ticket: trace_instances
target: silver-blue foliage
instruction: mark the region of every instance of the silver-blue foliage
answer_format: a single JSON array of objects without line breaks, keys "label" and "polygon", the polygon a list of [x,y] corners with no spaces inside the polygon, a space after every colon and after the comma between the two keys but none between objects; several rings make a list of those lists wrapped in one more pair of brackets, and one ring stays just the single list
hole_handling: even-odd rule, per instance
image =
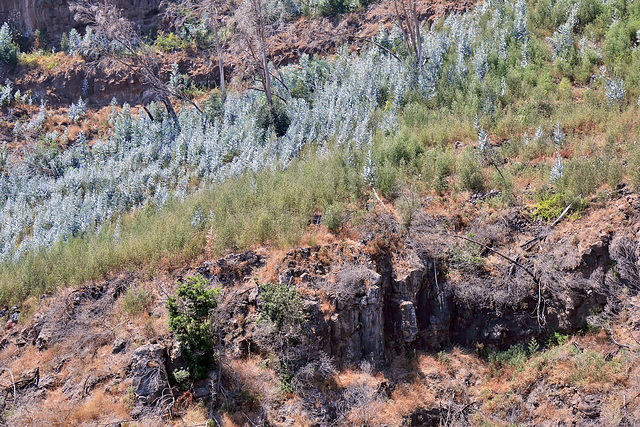
[{"label": "silver-blue foliage", "polygon": [[[526,6],[522,0],[495,0],[484,4],[465,14],[452,14],[435,30],[423,32],[422,49],[428,60],[424,65],[400,61],[383,49],[373,47],[359,56],[342,49],[332,61],[302,56],[299,65],[286,67],[279,71],[287,88],[299,88],[294,97],[280,83],[275,82],[274,92],[286,100],[285,109],[291,123],[282,137],[259,125],[258,114],[265,97],[257,91],[229,92],[219,114],[205,120],[195,111],[184,109],[179,113],[180,131],[159,105],[149,105],[153,120],[125,105],[121,108],[112,107],[110,119],[113,129],[109,137],[89,145],[82,134],[63,152],[50,148],[68,137],[57,134],[41,135],[46,116],[45,104],[32,120],[15,125],[16,132],[49,139],[50,144],[30,148],[21,156],[9,156],[5,148],[0,159],[0,233],[0,260],[18,259],[28,251],[50,247],[56,242],[97,230],[131,208],[148,205],[161,208],[170,198],[181,199],[205,186],[250,171],[285,168],[310,145],[320,154],[342,149],[348,162],[363,157],[362,176],[369,183],[375,183],[376,167],[370,150],[374,132],[393,132],[398,126],[397,114],[401,107],[417,97],[436,102],[449,96],[452,85],[463,90],[472,84],[479,85],[481,95],[477,114],[493,114],[506,89],[501,75],[487,79],[491,72],[487,58],[494,56],[505,62],[510,51],[515,53],[519,62],[521,49],[527,42]],[[88,53],[92,44],[109,42],[99,39],[88,29],[84,37],[72,31],[69,36],[71,53]],[[389,33],[381,29],[378,42],[392,51],[403,47],[396,27]],[[69,109],[72,120],[80,118],[86,106],[80,101]],[[205,212],[193,212],[193,227],[199,227],[207,217]],[[516,43],[516,49],[509,49],[509,43]]]}]

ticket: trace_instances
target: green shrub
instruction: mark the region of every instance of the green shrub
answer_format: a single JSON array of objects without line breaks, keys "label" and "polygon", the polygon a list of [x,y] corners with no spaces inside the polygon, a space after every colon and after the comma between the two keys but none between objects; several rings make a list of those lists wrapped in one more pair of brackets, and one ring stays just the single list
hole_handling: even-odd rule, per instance
[{"label": "green shrub", "polygon": [[480,193],[485,191],[485,179],[481,165],[482,161],[477,152],[472,147],[467,147],[458,159],[457,164],[458,176],[459,174],[461,188],[476,193]]},{"label": "green shrub", "polygon": [[19,50],[16,44],[13,42],[12,37],[11,30],[8,24],[5,22],[0,29],[0,62],[2,62],[9,65],[13,65],[17,64],[18,54]]},{"label": "green shrub", "polygon": [[413,189],[408,189],[399,199],[396,204],[396,208],[401,218],[401,225],[404,230],[408,230],[419,212],[422,206],[419,194]]},{"label": "green shrub", "polygon": [[320,5],[320,11],[322,15],[326,16],[330,16],[345,13],[349,11],[350,7],[350,0],[323,0]]},{"label": "green shrub", "polygon": [[565,197],[563,193],[553,193],[549,191],[542,191],[537,194],[537,203],[534,207],[534,218],[546,222],[555,220],[562,212],[565,208]]},{"label": "green shrub", "polygon": [[188,370],[181,368],[182,369],[177,369],[172,372],[172,375],[175,382],[181,390],[186,390],[189,388],[189,384],[191,379],[191,376]]},{"label": "green shrub", "polygon": [[286,109],[283,103],[276,101],[274,101],[273,105],[263,104],[258,111],[256,121],[257,125],[266,131],[272,129],[279,138],[286,134],[290,124],[290,119],[287,114]]},{"label": "green shrub", "polygon": [[503,202],[507,203],[512,201],[514,197],[515,185],[513,175],[509,171],[501,169],[500,173],[495,169],[492,175],[492,181],[494,188],[498,188],[500,192],[500,196]]},{"label": "green shrub", "polygon": [[381,194],[390,199],[395,199],[402,183],[403,173],[402,169],[391,164],[391,163],[386,162],[380,165],[379,165],[376,171],[375,187]]},{"label": "green shrub", "polygon": [[414,167],[424,151],[424,148],[422,144],[415,135],[408,132],[402,132],[397,137],[389,139],[380,149],[382,158],[386,161],[390,162],[395,167],[405,166]]},{"label": "green shrub", "polygon": [[258,306],[259,313],[259,323],[266,324],[270,332],[268,342],[264,343],[278,360],[277,371],[280,382],[280,387],[283,392],[292,392],[294,376],[292,372],[292,361],[299,357],[300,353],[294,349],[300,340],[302,325],[305,320],[305,315],[301,296],[298,290],[294,285],[288,284],[279,285],[270,283],[266,283],[259,286]]},{"label": "green shrub", "polygon": [[556,331],[554,331],[548,336],[547,341],[547,345],[550,347],[555,346],[559,346],[564,345],[567,341],[569,337],[568,335],[562,334]]},{"label": "green shrub", "polygon": [[312,105],[312,96],[311,98],[312,93],[309,89],[308,85],[306,84],[304,80],[296,75],[293,76],[293,81],[290,85],[290,94],[292,98],[304,99],[309,105]]},{"label": "green shrub", "polygon": [[454,152],[450,149],[446,150],[438,147],[430,150],[422,156],[423,161],[421,170],[422,178],[426,184],[434,189],[438,194],[442,195],[448,186],[448,178],[453,172],[455,164]]},{"label": "green shrub", "polygon": [[480,248],[478,245],[468,242],[463,242],[463,243],[454,245],[450,248],[449,259],[449,263],[448,267],[453,270],[460,270],[475,275],[479,274],[484,268],[485,260],[480,253]]},{"label": "green shrub", "polygon": [[277,332],[286,332],[287,327],[297,326],[303,323],[305,319],[301,296],[298,290],[294,285],[286,284],[281,285],[270,283],[265,283],[259,286],[258,307],[260,314],[259,320],[271,322]]},{"label": "green shrub", "polygon": [[631,148],[631,153],[629,161],[626,169],[629,175],[632,186],[636,188],[640,185],[640,143],[634,143]]},{"label": "green shrub", "polygon": [[209,368],[213,360],[213,347],[214,341],[212,332],[213,310],[217,305],[216,298],[219,290],[210,288],[206,279],[201,276],[187,277],[187,279],[179,287],[176,295],[169,298],[166,305],[169,313],[169,330],[173,332],[179,343],[183,357],[193,378],[198,379],[206,377]]},{"label": "green shrub", "polygon": [[341,203],[335,203],[328,206],[323,213],[322,220],[324,225],[333,233],[337,233],[341,228],[343,224],[344,213],[343,212],[343,207]]},{"label": "green shrub", "polygon": [[160,31],[158,35],[154,44],[159,50],[166,52],[172,52],[180,49],[182,45],[182,42],[178,36],[172,32],[165,34],[164,32]]},{"label": "green shrub", "polygon": [[635,20],[624,20],[612,24],[606,34],[603,48],[605,59],[610,62],[622,61],[629,63],[632,57],[631,50],[637,43],[637,32],[640,28],[640,21]]},{"label": "green shrub", "polygon": [[488,360],[493,370],[498,371],[507,367],[511,367],[517,370],[521,369],[527,361],[527,349],[521,344],[512,345],[507,351],[496,351],[489,354]]},{"label": "green shrub", "polygon": [[123,298],[123,310],[130,315],[135,316],[149,310],[153,303],[153,296],[150,292],[143,288],[133,289],[129,288]]},{"label": "green shrub", "polygon": [[605,183],[609,183],[614,188],[621,178],[620,167],[611,157],[605,158],[593,154],[591,158],[583,157],[575,157],[566,162],[563,167],[563,175],[559,182],[559,187],[565,194],[567,204],[574,202],[581,198],[585,198],[594,193]]},{"label": "green shrub", "polygon": [[[583,28],[590,24],[595,22],[599,19],[601,15],[605,15],[608,11],[607,5],[600,0],[580,0],[578,8],[578,26]],[[606,17],[610,19],[610,15]]]},{"label": "green shrub", "polygon": [[62,52],[68,52],[70,47],[69,38],[66,32],[64,33],[63,33],[61,37],[60,48]]}]

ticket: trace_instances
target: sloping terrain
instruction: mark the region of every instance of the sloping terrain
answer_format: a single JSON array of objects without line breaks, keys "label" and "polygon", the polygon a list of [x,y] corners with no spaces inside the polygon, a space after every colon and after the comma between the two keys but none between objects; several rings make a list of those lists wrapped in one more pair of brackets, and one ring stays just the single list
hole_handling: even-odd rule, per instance
[{"label": "sloping terrain", "polygon": [[[91,66],[78,58],[70,58],[59,53],[44,64],[34,61],[33,66],[2,70],[1,79],[9,78],[15,82],[16,86],[24,91],[30,90],[53,106],[67,106],[82,96],[89,96],[88,102],[94,107],[107,106],[115,97],[120,105],[126,102],[133,105],[154,101],[138,76],[127,69],[107,69]],[[370,46],[369,41],[378,34],[381,24],[390,29],[397,16],[392,2],[374,3],[364,11],[349,13],[339,17],[301,18],[284,24],[282,28],[268,39],[269,55],[278,67],[297,62],[301,54],[333,55],[339,47],[346,45],[356,51],[365,46]],[[178,64],[182,72],[188,72],[191,81],[199,85],[215,86],[220,78],[215,56],[192,50],[169,53],[163,54],[164,72],[168,75],[174,62]],[[238,37],[230,39],[224,54],[225,71],[228,79],[252,79],[255,72],[250,66],[251,62],[244,41]],[[473,6],[474,2],[418,1],[419,19],[426,23],[446,14],[463,12]],[[83,94],[83,86],[85,78],[89,84]]]},{"label": "sloping terrain", "polygon": [[[626,235],[637,227],[640,210],[635,198],[622,196],[615,210],[594,209],[578,222],[551,229],[535,227],[515,211],[493,212],[485,206],[471,206],[472,221],[492,233],[493,248],[521,260],[535,258],[535,281],[507,261],[487,251],[479,255],[480,266],[457,266],[453,258],[470,249],[447,237],[442,218],[436,221],[425,211],[415,230],[402,234],[382,206],[377,208],[379,219],[363,228],[362,241],[337,240],[280,254],[264,250],[235,254],[149,281],[135,275],[121,275],[43,300],[28,321],[7,329],[2,339],[2,395],[6,421],[11,424],[106,424],[137,418],[141,423],[181,425],[211,417],[229,426],[263,422],[300,425],[430,425],[493,424],[558,425],[564,421],[585,425],[632,425],[640,407],[637,397],[639,304],[631,289],[636,289],[638,273],[637,248]],[[209,379],[194,383],[186,391],[168,379],[183,365],[176,344],[167,330],[166,299],[185,276],[199,274],[221,291],[215,317],[220,343],[218,366]],[[276,339],[260,320],[259,284],[266,280],[295,285],[301,295],[305,319],[300,336],[288,351],[292,388],[286,393],[272,363],[283,354]],[[614,232],[602,227],[603,214],[616,223]],[[490,212],[500,220],[487,223],[482,218]],[[583,330],[569,341],[565,334]],[[520,247],[538,236],[534,246]]]},{"label": "sloping terrain", "polygon": [[[166,77],[181,79],[172,62],[195,83],[191,95],[206,111],[203,115],[176,101],[179,117],[173,121],[138,78],[121,68],[92,68],[78,54],[21,53],[16,67],[2,70],[12,79],[0,91],[4,146],[0,162],[3,213],[0,284],[0,423],[11,425],[292,425],[296,426],[635,425],[640,417],[640,242],[640,152],[638,148],[640,5],[564,1],[492,2],[472,8],[470,3],[419,3],[421,19],[447,16],[423,34],[427,61],[416,64],[393,25],[394,5],[387,1],[341,17],[298,18],[270,41],[270,53],[284,83],[273,85],[283,103],[268,107],[262,94],[247,89],[255,74],[239,41],[230,41],[225,54],[233,86],[225,100],[215,88],[216,64],[186,41],[170,52],[157,47]],[[203,314],[188,310],[199,304],[208,307]],[[27,95],[46,102],[37,107]]]}]

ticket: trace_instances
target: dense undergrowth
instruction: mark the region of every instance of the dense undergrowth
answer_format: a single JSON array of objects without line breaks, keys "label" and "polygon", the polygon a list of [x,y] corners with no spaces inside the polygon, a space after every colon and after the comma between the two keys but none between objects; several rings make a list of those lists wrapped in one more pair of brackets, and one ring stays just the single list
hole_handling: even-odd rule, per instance
[{"label": "dense undergrowth", "polygon": [[[287,126],[264,119],[264,96],[256,91],[232,92],[224,101],[213,91],[204,116],[186,107],[180,112],[180,131],[157,105],[149,107],[152,115],[114,106],[110,119],[111,136],[103,141],[66,141],[66,135],[45,133],[46,105],[36,117],[15,124],[19,137],[32,135],[22,154],[5,150],[1,159],[0,196],[3,222],[0,228],[0,303],[19,302],[27,297],[102,276],[115,270],[148,266],[150,271],[192,259],[207,250],[213,255],[262,243],[288,247],[297,244],[316,213],[332,212],[331,230],[338,231],[345,212],[364,209],[371,186],[389,200],[397,200],[397,210],[410,222],[419,198],[427,194],[445,198],[462,190],[474,193],[499,190],[498,204],[535,204],[534,218],[550,221],[569,204],[574,211],[584,208],[592,197],[606,199],[621,181],[640,185],[640,150],[637,146],[640,55],[640,6],[637,2],[588,0],[488,1],[466,14],[450,16],[432,24],[421,40],[427,61],[419,65],[404,47],[398,27],[380,31],[376,42],[397,54],[397,58],[375,46],[358,56],[342,51],[329,59],[302,57],[300,64],[281,69],[285,85],[274,83]],[[74,121],[84,120],[83,114],[74,114]],[[71,148],[59,149],[62,139]]]}]

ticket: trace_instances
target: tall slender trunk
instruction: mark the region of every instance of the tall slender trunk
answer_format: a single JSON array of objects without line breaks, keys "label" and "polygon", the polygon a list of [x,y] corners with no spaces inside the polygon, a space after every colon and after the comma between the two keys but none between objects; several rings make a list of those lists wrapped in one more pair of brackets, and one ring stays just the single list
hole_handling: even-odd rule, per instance
[{"label": "tall slender trunk", "polygon": [[175,125],[179,132],[181,131],[181,126],[180,126],[178,117],[173,107],[171,102],[168,97],[163,97],[162,101],[170,117],[173,121]]},{"label": "tall slender trunk", "polygon": [[415,30],[415,41],[417,62],[418,66],[422,66],[422,49],[420,24],[416,7],[416,1],[414,0],[412,2],[412,11]]},{"label": "tall slender trunk", "polygon": [[262,60],[263,82],[263,86],[269,107],[273,107],[273,103],[271,89],[271,78],[268,65],[268,60],[266,52],[266,48],[263,42],[261,47],[262,53]]},{"label": "tall slender trunk", "polygon": [[220,89],[222,94],[222,98],[225,99],[226,97],[226,90],[225,81],[224,66],[220,41],[218,32],[219,28],[217,26],[214,30],[217,53],[218,59],[219,74],[220,82]]}]

